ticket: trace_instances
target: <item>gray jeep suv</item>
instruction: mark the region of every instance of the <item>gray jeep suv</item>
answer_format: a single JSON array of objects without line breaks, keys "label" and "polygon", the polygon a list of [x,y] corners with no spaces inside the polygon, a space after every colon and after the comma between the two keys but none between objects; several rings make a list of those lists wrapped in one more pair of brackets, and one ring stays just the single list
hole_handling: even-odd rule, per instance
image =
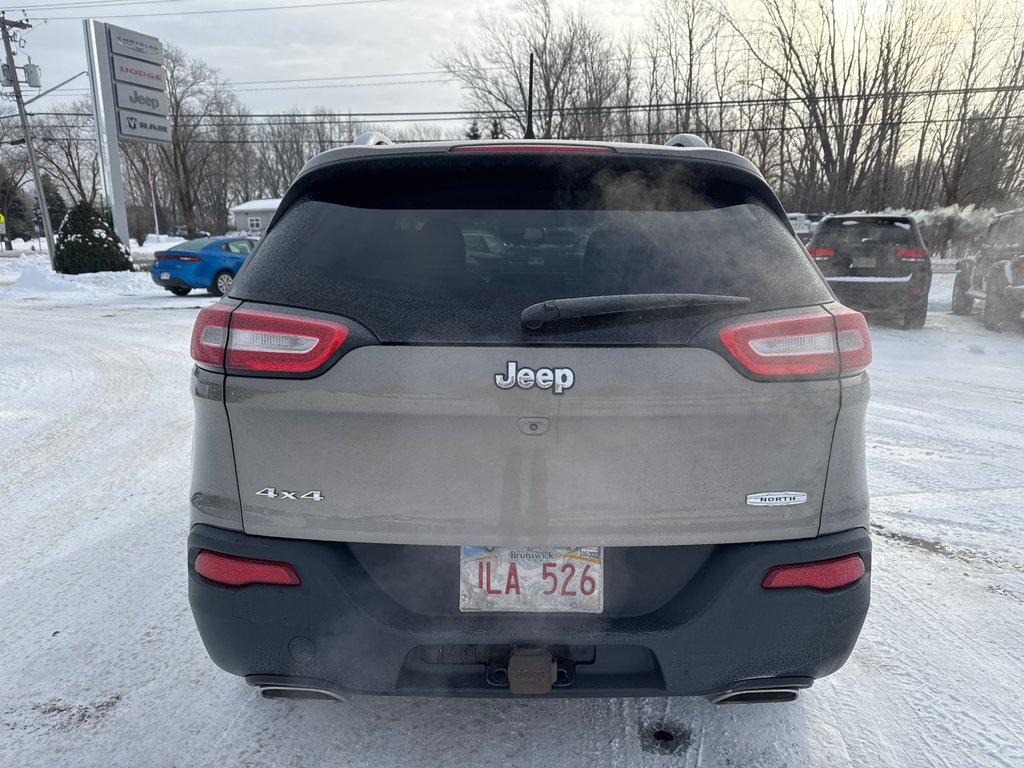
[{"label": "gray jeep suv", "polygon": [[[784,209],[754,166],[737,155],[704,147],[529,141],[347,146],[313,158],[300,173],[227,297],[199,313],[192,340],[195,425],[188,562],[190,603],[211,659],[274,698],[338,698],[346,692],[470,696],[540,695],[581,696],[704,695],[717,702],[785,701],[846,662],[869,605],[870,548],[863,431],[871,350],[865,318],[839,304],[787,221]],[[488,259],[468,258],[467,233],[487,235]]]}]

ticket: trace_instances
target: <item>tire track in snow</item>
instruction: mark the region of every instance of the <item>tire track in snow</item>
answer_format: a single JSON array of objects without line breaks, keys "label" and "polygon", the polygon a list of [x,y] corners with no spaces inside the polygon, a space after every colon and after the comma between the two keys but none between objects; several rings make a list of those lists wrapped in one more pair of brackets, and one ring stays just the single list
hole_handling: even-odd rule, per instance
[{"label": "tire track in snow", "polygon": [[[0,682],[0,697],[20,708],[9,717],[23,723],[36,706],[76,707],[122,695],[107,716],[69,734],[53,727],[0,731],[5,760],[13,765],[178,766],[192,764],[303,766],[340,763],[378,767],[419,765],[601,766],[921,766],[1024,765],[1021,741],[1024,681],[1018,639],[1024,635],[1024,605],[992,589],[991,578],[1006,572],[1004,563],[965,562],[880,536],[875,538],[874,603],[852,660],[834,676],[819,682],[792,705],[716,708],[703,701],[663,699],[486,701],[368,697],[333,706],[264,702],[208,660],[191,623],[185,596],[183,560],[188,453],[187,341],[190,313],[126,313],[102,326],[99,307],[51,314],[45,307],[0,307],[0,324],[18,337],[5,343],[27,357],[45,354],[47,376],[59,368],[48,361],[66,339],[79,385],[56,374],[35,397],[16,400],[28,409],[68,391],[68,406],[54,408],[42,421],[47,451],[62,451],[60,464],[20,455],[40,435],[18,437],[22,476],[7,474],[0,502],[10,504],[0,522],[29,533],[16,542],[0,535],[7,584],[0,581],[7,631],[0,634],[0,652],[9,663]],[[996,444],[1013,444],[1014,404],[990,393],[949,404],[939,386],[927,402],[913,398],[919,372],[894,360],[906,348],[921,348],[925,359],[936,345],[962,342],[951,333],[899,334],[880,335],[868,437],[877,450],[868,470],[882,525],[949,545],[975,531],[982,555],[994,551],[985,543],[1002,534],[1009,544],[1022,541],[1011,504],[1000,503],[1000,485],[1017,490],[1024,481],[1008,482],[1021,452],[983,458]],[[103,391],[103,367],[120,361],[133,371],[140,363],[149,376],[149,392],[122,392],[123,408],[93,402]],[[640,733],[658,723],[670,723],[693,735],[685,752],[658,756],[642,751]],[[993,354],[971,358],[997,386],[1006,374]],[[942,445],[963,464],[921,457],[921,446]],[[21,491],[53,485],[49,498],[17,501]],[[940,366],[931,375],[961,383],[962,374]],[[48,334],[23,335],[21,327],[46,326]],[[129,390],[141,385],[134,372],[120,383]],[[982,499],[975,507],[964,503],[974,492]],[[74,407],[89,415],[75,424]]]}]

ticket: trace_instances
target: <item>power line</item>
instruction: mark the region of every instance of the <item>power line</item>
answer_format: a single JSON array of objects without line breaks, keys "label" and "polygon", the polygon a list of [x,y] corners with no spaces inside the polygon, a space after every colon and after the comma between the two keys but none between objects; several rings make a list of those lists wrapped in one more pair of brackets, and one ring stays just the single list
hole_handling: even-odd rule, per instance
[{"label": "power line", "polygon": [[427,79],[425,80],[387,81],[382,82],[362,83],[327,84],[302,86],[301,85],[276,87],[272,88],[231,88],[233,92],[243,93],[254,92],[263,92],[275,90],[316,90],[323,89],[392,86],[447,83],[451,81],[444,79]]},{"label": "power line", "polygon": [[[986,122],[1007,120],[1012,121],[1024,119],[1024,114],[1012,115],[976,115],[963,118],[943,118],[840,123],[809,124],[805,123],[788,124],[784,126],[747,126],[740,128],[716,128],[706,127],[702,132],[708,134],[729,134],[772,131],[779,132],[814,130],[819,128],[834,129],[843,129],[857,127],[870,127],[918,125],[939,125]],[[578,138],[594,140],[626,140],[646,137],[652,134],[672,133],[671,129],[663,131],[620,133],[608,133],[601,135],[584,135]],[[267,144],[267,139],[214,139],[192,138],[189,143],[218,144]],[[268,124],[286,127],[307,127],[316,124],[295,122],[274,124],[260,123],[251,124],[255,129]],[[51,127],[58,129],[76,129],[82,127],[77,125],[57,125],[49,126],[42,124],[37,127],[42,132]],[[94,142],[91,138],[66,137],[66,140],[75,141]],[[343,121],[323,123],[331,127],[348,125]],[[228,126],[209,125],[205,126],[195,125],[189,127],[201,127],[216,128]],[[296,142],[307,143],[311,140],[299,138]],[[414,122],[412,121],[392,120],[384,122]],[[469,119],[468,114],[461,119]]]},{"label": "power line", "polygon": [[25,6],[21,6],[19,10],[26,11],[49,10],[64,10],[77,8],[92,7],[101,8],[124,5],[140,5],[144,6],[174,2],[192,2],[196,0],[87,0],[83,2],[67,2]]},{"label": "power line", "polygon": [[445,70],[432,70],[428,71],[371,74],[304,78],[296,78],[265,80],[237,81],[230,81],[230,85],[248,85],[305,82],[340,80],[353,80],[398,77],[409,77],[448,74]]},{"label": "power line", "polygon": [[[197,10],[187,11],[188,15],[199,15],[233,13],[242,13],[285,10],[289,11],[316,8],[376,4],[394,2],[400,2],[400,0],[333,0],[329,2],[323,2],[298,5],[282,5],[272,6]],[[103,14],[108,18],[145,18],[179,16],[182,12],[173,12],[140,13],[122,14]],[[85,16],[46,16],[45,21],[74,20],[83,20],[91,17]]]},{"label": "power line", "polygon": [[[1004,94],[1024,92],[1024,84],[921,90],[862,92],[847,94],[833,94],[816,97],[799,96],[755,97],[714,100],[698,99],[688,102],[656,102],[633,104],[566,107],[557,111],[561,115],[574,115],[672,111],[684,109],[698,110],[710,108],[743,107],[781,105],[805,105],[810,101],[825,103],[851,100],[936,98],[946,96],[971,96],[985,94]],[[267,113],[206,113],[199,119],[210,119],[213,126],[224,127],[250,125],[249,119],[271,119],[261,125],[296,125],[303,121],[346,122],[350,119],[396,121],[436,121],[496,117],[512,117],[518,113],[510,109],[492,110],[407,111],[397,112],[307,112],[299,113],[286,111]],[[91,117],[91,113],[35,112],[34,116],[64,116]],[[417,84],[431,81],[408,81]]]}]

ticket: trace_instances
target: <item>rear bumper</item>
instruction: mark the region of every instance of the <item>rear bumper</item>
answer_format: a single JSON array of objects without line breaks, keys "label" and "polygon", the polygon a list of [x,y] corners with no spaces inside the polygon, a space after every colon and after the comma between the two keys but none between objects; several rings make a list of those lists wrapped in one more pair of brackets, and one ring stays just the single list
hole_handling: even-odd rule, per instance
[{"label": "rear bumper", "polygon": [[[864,529],[793,541],[701,547],[696,567],[688,547],[628,548],[606,558],[607,601],[620,606],[612,616],[492,614],[487,616],[458,614],[457,547],[410,547],[363,545],[358,559],[350,545],[252,536],[204,525],[195,525],[188,540],[189,598],[197,626],[211,658],[222,668],[257,685],[291,682],[336,692],[413,695],[510,696],[508,688],[488,679],[488,663],[500,665],[513,646],[549,649],[573,681],[551,691],[556,696],[710,695],[755,681],[759,686],[781,678],[805,680],[804,685],[839,669],[851,653],[870,603],[870,538]],[[217,585],[195,574],[194,562],[201,549],[293,564],[303,583],[294,587],[253,585],[237,589]],[[860,552],[868,573],[853,585],[826,593],[807,588],[764,590],[760,583],[771,566],[831,559]],[[417,606],[389,594],[374,563],[364,568],[368,547],[378,548],[371,558],[377,563],[403,559],[432,564],[421,576]],[[659,561],[678,555],[680,574],[668,574],[642,565],[660,549]],[[630,616],[622,592],[631,590],[644,611]],[[683,586],[668,592],[647,580],[674,580]],[[654,605],[645,595],[662,592]]]},{"label": "rear bumper", "polygon": [[910,309],[927,303],[930,279],[926,273],[913,273],[903,276],[887,277],[826,276],[826,280],[839,299],[848,306],[861,310],[901,310]]},{"label": "rear bumper", "polygon": [[180,277],[172,276],[168,278],[160,278],[161,273],[157,271],[153,271],[150,273],[154,283],[165,288],[179,287],[182,288],[194,288],[194,286]]}]

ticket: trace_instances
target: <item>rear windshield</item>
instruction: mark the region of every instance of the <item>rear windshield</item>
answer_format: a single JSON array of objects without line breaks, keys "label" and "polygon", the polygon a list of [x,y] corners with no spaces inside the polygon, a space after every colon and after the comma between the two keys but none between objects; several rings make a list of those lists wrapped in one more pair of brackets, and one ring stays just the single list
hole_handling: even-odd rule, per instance
[{"label": "rear windshield", "polygon": [[183,250],[202,250],[214,242],[214,238],[202,238],[184,242],[173,246],[174,249]]},{"label": "rear windshield", "polygon": [[750,297],[749,311],[808,305],[831,300],[831,296],[784,222],[762,199],[741,185],[666,168],[666,163],[597,164],[593,161],[523,165],[523,159],[487,162],[475,157],[471,166],[398,170],[320,182],[290,206],[265,237],[236,280],[232,297],[325,311],[357,319],[385,342],[456,343],[680,343],[707,319],[679,313],[629,315],[556,323],[538,332],[524,330],[519,322],[523,309],[535,303],[558,298],[637,293],[712,293]]},{"label": "rear windshield", "polygon": [[859,218],[836,218],[823,221],[819,227],[815,244],[825,243],[835,245],[852,244],[878,244],[919,246],[919,242],[912,221],[905,219],[879,218],[875,219]]}]

